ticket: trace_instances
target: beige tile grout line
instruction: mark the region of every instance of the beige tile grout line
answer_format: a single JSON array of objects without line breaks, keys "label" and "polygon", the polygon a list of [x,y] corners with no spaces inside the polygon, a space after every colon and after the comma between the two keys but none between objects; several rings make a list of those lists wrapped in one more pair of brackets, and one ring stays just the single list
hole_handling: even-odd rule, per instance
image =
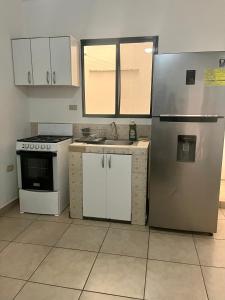
[{"label": "beige tile grout line", "polygon": [[100,252],[104,242],[109,231],[110,226],[108,227],[102,242],[97,253],[92,266],[89,273],[83,286],[82,291],[78,299],[79,300],[80,300],[82,294],[89,279],[91,273],[93,269],[95,264]]},{"label": "beige tile grout line", "polygon": [[22,290],[23,289],[27,282],[25,280],[24,283],[21,287],[17,293],[12,299],[13,300],[17,297],[17,296]]},{"label": "beige tile grout line", "polygon": [[[67,228],[65,230],[61,235],[59,239],[57,240],[53,246],[42,245],[38,244],[32,244],[33,245],[45,246],[50,248],[49,252],[47,254],[43,259],[38,265],[32,273],[28,279],[24,280],[25,279],[13,278],[14,279],[21,280],[25,282],[24,284],[18,292],[14,297],[13,300],[15,299],[22,290],[26,284],[30,282],[37,283],[44,285],[52,286],[57,287],[64,288],[68,288],[68,289],[81,291],[81,293],[78,299],[79,300],[84,289],[84,287],[83,288],[82,290],[78,289],[71,288],[67,287],[58,286],[44,283],[41,283],[33,281],[30,280],[33,275],[41,265],[47,258],[50,254],[52,251],[52,250],[57,248],[56,246],[57,242],[61,239],[64,234],[69,228],[72,224],[68,224]],[[86,283],[94,266],[96,260],[99,252],[103,244],[107,234],[109,230],[109,227],[108,227],[101,245],[98,252],[96,252],[96,256],[91,269],[86,280],[84,285],[85,286]],[[73,250],[77,250],[78,249],[64,248],[63,249]],[[11,278],[13,277],[3,276],[1,277]],[[20,243],[23,244],[30,244],[32,243]],[[21,242],[16,242],[15,240],[15,243],[19,243]],[[89,251],[87,252],[92,252],[93,254],[93,251]],[[30,224],[28,226],[32,224],[30,222]],[[82,250],[78,250],[78,251],[82,251]],[[83,251],[87,251],[85,250],[83,250]],[[13,240],[12,242],[14,242]],[[100,292],[99,294],[101,294]]]},{"label": "beige tile grout line", "polygon": [[[22,286],[20,290],[13,299],[17,296],[28,282],[34,282],[29,280],[44,261],[49,255],[53,249],[58,248],[74,250],[92,252],[92,253],[96,251],[93,251],[78,249],[76,249],[60,247],[55,246],[69,228],[71,225],[94,226],[94,227],[107,228],[107,230],[98,252],[94,261],[92,267],[86,280],[84,286],[82,290],[70,288],[69,289],[77,290],[81,291],[79,298],[79,300],[81,296],[83,291],[85,291],[85,287],[98,256],[101,253],[113,255],[132,257],[135,257],[133,256],[132,256],[117,254],[100,252],[109,230],[112,229],[117,229],[128,230],[130,229],[122,228],[115,228],[110,226],[110,222],[108,227],[95,225],[77,224],[62,222],[59,223],[64,223],[68,224],[68,225],[60,237],[55,243],[53,246],[44,245],[28,243],[18,242],[14,240],[27,229],[36,221],[39,221],[35,218],[36,219],[29,219],[23,218],[23,219],[31,221],[14,239],[10,241],[6,240],[1,240],[4,241],[9,242],[9,244],[0,251],[0,253],[10,245],[10,243],[14,242],[14,243],[29,244],[42,246],[46,246],[50,248],[49,252],[46,256],[40,263],[27,280],[1,275],[2,277],[11,278],[23,281],[25,282],[23,286]],[[193,234],[191,235],[193,239],[194,245],[196,250],[199,263],[199,265],[172,261],[168,261],[153,259],[149,259],[148,254],[149,250],[150,236],[151,232],[149,229],[149,234],[147,254],[146,265],[145,283],[144,292],[144,298],[145,296],[146,281],[147,271],[147,265],[149,260],[154,260],[182,264],[200,266],[201,271],[205,288],[208,300],[208,294],[203,274],[202,268],[199,257],[195,242],[194,236]],[[40,284],[53,286],[58,287],[60,286],[53,285],[44,283],[40,283]],[[206,266],[209,267],[220,268],[224,269],[224,267]],[[7,218],[15,218],[19,219],[21,218],[14,217],[10,217],[4,216]],[[54,222],[56,221],[49,221],[45,220],[43,221],[50,222]],[[95,292],[99,294],[103,294],[105,293]],[[136,257],[134,258],[139,258],[144,259],[146,258]],[[146,232],[147,231],[137,230],[138,231]],[[62,287],[60,288],[68,288],[66,287]],[[132,299],[136,299],[134,298],[129,298]],[[123,297],[125,296],[121,296],[119,297]],[[111,294],[106,294],[109,295]]]},{"label": "beige tile grout line", "polygon": [[149,229],[148,244],[147,250],[147,254],[146,267],[145,275],[144,290],[143,299],[145,299],[146,290],[147,276],[148,265],[149,257],[149,253],[150,239],[150,233],[151,235],[150,231],[150,227]]},{"label": "beige tile grout line", "polygon": [[[24,284],[19,291],[13,298],[13,300],[17,297],[22,290],[29,281],[33,275],[41,265],[44,261],[49,255],[55,247],[54,247],[58,241],[58,240],[57,240],[52,247],[48,246],[46,246],[44,247],[49,247],[49,252],[48,250],[47,254],[41,261],[32,273],[27,280],[26,279]],[[60,236],[59,240],[60,238],[61,239],[64,234],[67,230],[69,228],[70,224],[68,224],[68,225]],[[33,223],[32,221],[29,226]],[[38,245],[40,246],[44,246],[45,245]],[[21,235],[24,231],[20,233]],[[19,235],[15,238],[16,239]]]},{"label": "beige tile grout line", "polygon": [[193,241],[197,255],[199,263],[200,268],[203,281],[206,293],[207,299],[209,300],[209,297],[206,285],[205,280],[203,273],[203,272],[200,259],[197,249],[196,243],[195,240],[194,235],[192,235]]},{"label": "beige tile grout line", "polygon": [[[84,292],[82,289],[80,297],[82,296],[82,292],[91,293],[102,295],[109,296],[117,297],[126,299],[137,300],[143,300],[143,298],[134,298],[127,296],[118,295],[110,294],[103,293],[94,291],[88,291],[84,290]],[[79,300],[81,298],[77,299]]]},{"label": "beige tile grout line", "polygon": [[[48,247],[50,248],[47,254],[46,255],[41,261],[32,273],[28,279],[24,280],[25,282],[23,286],[20,290],[13,298],[13,300],[15,299],[22,290],[27,283],[29,282],[29,280],[33,275],[42,263],[50,253],[52,251],[53,247]],[[22,280],[24,279],[19,279]]]}]

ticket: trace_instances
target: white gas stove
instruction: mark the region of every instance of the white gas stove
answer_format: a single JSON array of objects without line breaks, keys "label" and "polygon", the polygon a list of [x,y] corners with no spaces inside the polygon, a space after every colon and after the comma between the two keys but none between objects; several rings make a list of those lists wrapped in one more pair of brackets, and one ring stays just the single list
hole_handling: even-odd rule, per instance
[{"label": "white gas stove", "polygon": [[[68,159],[68,149],[69,145],[72,141],[72,123],[69,132],[67,129],[67,135],[41,134],[31,137],[18,140],[16,145],[17,159],[18,181],[19,192],[20,208],[21,213],[25,212],[43,214],[59,215],[68,204],[69,198]],[[63,124],[57,126],[56,134]]]},{"label": "white gas stove", "polygon": [[66,136],[48,135],[39,135],[35,136],[18,140],[16,146],[16,150],[36,151],[42,151],[57,152],[61,144],[68,139],[71,140],[71,136]]}]

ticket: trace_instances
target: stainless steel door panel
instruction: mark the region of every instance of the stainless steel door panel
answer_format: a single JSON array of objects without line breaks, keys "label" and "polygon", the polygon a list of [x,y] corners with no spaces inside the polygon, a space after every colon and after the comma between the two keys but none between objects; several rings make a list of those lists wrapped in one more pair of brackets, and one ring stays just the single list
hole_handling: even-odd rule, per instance
[{"label": "stainless steel door panel", "polygon": [[[193,231],[212,232],[216,232],[220,182],[223,145],[224,119],[220,118],[217,122],[208,123],[188,122],[163,122],[158,118],[154,117],[152,125],[151,160],[150,171],[150,225],[158,227]],[[177,161],[177,149],[178,135],[185,135],[196,136],[195,162],[185,162]]]},{"label": "stainless steel door panel", "polygon": [[[204,71],[209,68],[213,69],[219,67],[219,58],[225,58],[225,52],[203,52],[201,53],[164,54],[156,55],[154,61],[153,93],[153,116],[158,116],[161,114],[195,114],[199,115],[203,114],[212,114],[225,115],[225,109],[224,86],[216,86],[212,87],[205,85],[204,78]],[[196,70],[195,83],[194,85],[186,85],[186,70]]]}]

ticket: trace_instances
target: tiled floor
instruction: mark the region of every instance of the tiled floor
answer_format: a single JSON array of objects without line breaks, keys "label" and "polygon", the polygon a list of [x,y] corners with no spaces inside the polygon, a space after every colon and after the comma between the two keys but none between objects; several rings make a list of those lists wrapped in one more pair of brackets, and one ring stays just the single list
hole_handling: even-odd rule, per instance
[{"label": "tiled floor", "polygon": [[224,203],[223,204],[225,203],[225,180],[221,180],[220,185],[220,193],[219,200]]},{"label": "tiled floor", "polygon": [[218,231],[213,237],[153,230],[149,231],[148,227],[128,225],[115,223],[69,219],[67,210],[59,217],[20,214],[17,205],[0,217],[0,300],[52,300],[124,300],[135,299],[158,300],[225,300],[225,210],[219,209]]}]

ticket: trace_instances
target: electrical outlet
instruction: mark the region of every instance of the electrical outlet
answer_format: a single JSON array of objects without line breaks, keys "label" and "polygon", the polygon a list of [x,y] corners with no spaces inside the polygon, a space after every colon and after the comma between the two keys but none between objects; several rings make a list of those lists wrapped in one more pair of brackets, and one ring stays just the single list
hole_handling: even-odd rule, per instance
[{"label": "electrical outlet", "polygon": [[14,165],[8,165],[6,169],[7,172],[12,172],[14,169]]},{"label": "electrical outlet", "polygon": [[73,110],[76,111],[77,109],[77,105],[69,105],[69,110]]}]

